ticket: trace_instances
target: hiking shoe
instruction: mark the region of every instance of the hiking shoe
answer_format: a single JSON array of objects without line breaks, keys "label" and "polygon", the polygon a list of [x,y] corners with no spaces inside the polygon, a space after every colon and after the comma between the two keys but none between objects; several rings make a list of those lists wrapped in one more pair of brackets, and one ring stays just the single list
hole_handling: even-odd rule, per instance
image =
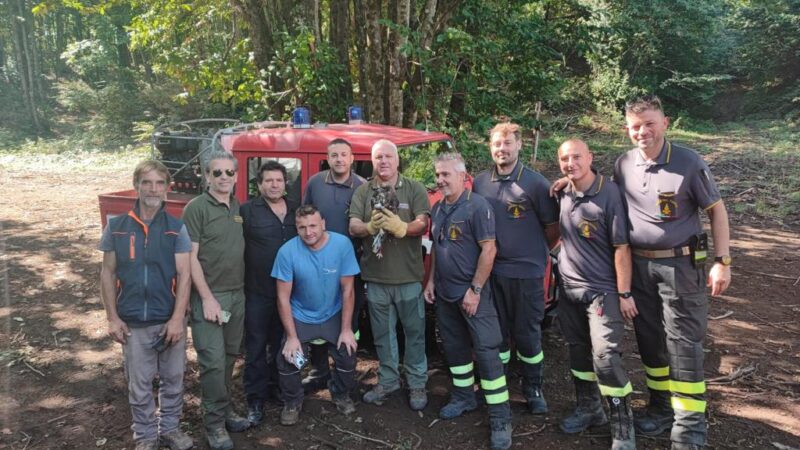
[{"label": "hiking shoe", "polygon": [[641,415],[638,414],[634,415],[634,424],[636,432],[645,436],[657,436],[671,429],[674,421],[673,412],[670,410],[661,410],[657,408],[649,408]]},{"label": "hiking shoe", "polygon": [[371,390],[367,392],[363,395],[362,400],[366,403],[375,405],[380,406],[388,399],[388,397],[398,391],[401,387],[397,386],[390,390],[385,389],[382,384],[376,384]]},{"label": "hiking shoe", "polygon": [[526,390],[525,395],[527,401],[527,405],[528,409],[531,414],[543,414],[547,413],[548,409],[546,401],[543,396],[541,387],[537,386],[533,386]]},{"label": "hiking shoe", "polygon": [[221,427],[216,429],[211,430],[207,430],[207,438],[209,443],[209,447],[213,450],[232,450],[234,446],[233,442],[224,427]]},{"label": "hiking shoe", "polygon": [[512,444],[512,434],[513,428],[510,421],[500,420],[490,420],[490,427],[491,431],[490,442],[490,448],[493,450],[506,450],[510,448]]},{"label": "hiking shoe", "polygon": [[675,442],[671,442],[671,450],[701,450],[705,446],[695,444]]},{"label": "hiking shoe", "polygon": [[280,416],[280,421],[281,425],[287,426],[291,426],[296,424],[299,420],[299,415],[303,405],[294,405],[296,406],[285,405],[282,410]]},{"label": "hiking shoe", "polygon": [[467,412],[474,411],[477,407],[477,402],[473,397],[472,401],[452,398],[450,400],[446,405],[439,410],[439,418],[446,420],[452,419],[460,416]]},{"label": "hiking shoe", "polygon": [[410,408],[414,411],[419,411],[424,409],[427,405],[428,401],[427,394],[425,388],[411,388],[409,395],[409,404]]},{"label": "hiking shoe", "polygon": [[162,446],[166,446],[170,448],[170,450],[188,450],[195,446],[191,437],[177,428],[173,430],[159,435],[160,445]]},{"label": "hiking shoe", "polygon": [[259,400],[255,400],[249,403],[248,410],[247,419],[251,426],[256,426],[261,424],[263,420],[263,403]]},{"label": "hiking shoe", "polygon": [[135,450],[158,450],[159,446],[157,440],[139,440],[135,442]]},{"label": "hiking shoe", "polygon": [[332,396],[332,400],[335,405],[337,410],[344,415],[348,415],[354,413],[356,409],[354,403],[351,398],[347,395],[337,396]]},{"label": "hiking shoe", "polygon": [[238,415],[233,412],[229,412],[225,420],[225,426],[228,431],[236,433],[243,432],[251,427],[251,422],[247,419]]}]

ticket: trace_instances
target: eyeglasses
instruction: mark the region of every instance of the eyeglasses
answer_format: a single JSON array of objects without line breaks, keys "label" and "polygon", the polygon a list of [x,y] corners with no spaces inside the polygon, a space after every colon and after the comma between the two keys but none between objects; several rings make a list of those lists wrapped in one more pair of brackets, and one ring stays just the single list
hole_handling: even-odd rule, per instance
[{"label": "eyeglasses", "polygon": [[[212,171],[213,176],[216,178],[222,176],[223,172],[224,171],[220,169],[216,169]],[[224,172],[227,176],[232,177],[236,174],[235,170],[226,169]]]}]

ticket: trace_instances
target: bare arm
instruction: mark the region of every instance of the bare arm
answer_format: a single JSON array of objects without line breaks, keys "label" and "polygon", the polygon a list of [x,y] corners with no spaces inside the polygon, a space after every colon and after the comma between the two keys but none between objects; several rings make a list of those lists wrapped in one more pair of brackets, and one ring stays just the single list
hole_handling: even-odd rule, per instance
[{"label": "bare arm", "polygon": [[545,226],[544,230],[548,245],[548,249],[553,249],[558,244],[560,237],[560,232],[559,223],[557,222]]},{"label": "bare arm", "polygon": [[[481,252],[479,257],[475,274],[473,275],[472,284],[481,287],[483,286],[490,275],[496,253],[496,245],[495,240],[487,240],[479,242]],[[470,287],[465,293],[462,302],[462,308],[467,315],[471,317],[476,314],[480,301],[480,294],[475,293]]]},{"label": "bare arm", "polygon": [[171,345],[180,341],[185,331],[184,320],[187,309],[191,287],[191,253],[175,253],[175,260],[177,273],[176,288],[176,299],[173,313],[165,328],[166,336],[166,344]]},{"label": "bare arm", "polygon": [[205,279],[202,267],[198,259],[199,249],[199,244],[192,241],[192,249],[190,255],[190,278],[202,301],[204,318],[209,321],[216,322],[222,325],[221,309],[219,303],[211,291]]},{"label": "bare arm", "polygon": [[427,232],[428,226],[428,214],[420,214],[412,221],[408,223],[407,233],[406,236],[414,237],[423,235]]},{"label": "bare arm", "polygon": [[428,280],[424,289],[423,295],[425,300],[428,304],[433,304],[435,301],[435,285],[434,281],[435,275],[435,251],[436,247],[434,244],[431,248],[430,261],[429,275]]},{"label": "bare arm", "polygon": [[[714,244],[714,252],[715,256],[719,256],[730,255],[730,232],[728,215],[724,202],[720,201],[707,210],[711,224],[711,231]],[[721,295],[729,286],[731,281],[731,268],[715,261],[709,273],[708,280],[708,284],[712,289],[711,296]]]},{"label": "bare arm", "polygon": [[342,290],[342,315],[340,335],[337,344],[338,349],[344,344],[350,355],[358,349],[352,329],[352,325],[354,306],[354,276],[345,276],[340,278],[340,286]]},{"label": "bare arm", "polygon": [[116,270],[117,267],[115,251],[108,251],[103,253],[103,260],[101,268],[101,296],[107,317],[108,325],[108,333],[114,340],[123,344],[126,342],[126,336],[130,336],[130,332],[126,324],[122,321],[118,315],[116,302],[117,298],[117,289],[116,285],[117,281]]},{"label": "bare arm", "polygon": [[360,219],[355,217],[351,217],[349,224],[349,232],[351,236],[361,238],[366,237],[370,235],[367,229],[367,224]]},{"label": "bare arm", "polygon": [[[631,288],[632,268],[632,259],[630,245],[624,245],[615,246],[614,259],[618,293],[630,292]],[[638,313],[633,296],[627,299],[619,296],[620,306],[620,311],[623,317],[627,320],[632,320]]]},{"label": "bare arm", "polygon": [[291,362],[295,353],[299,352],[302,353],[301,345],[298,339],[291,310],[290,300],[293,283],[276,279],[278,302],[278,310],[280,319],[283,326],[286,339],[282,353],[285,359]]}]

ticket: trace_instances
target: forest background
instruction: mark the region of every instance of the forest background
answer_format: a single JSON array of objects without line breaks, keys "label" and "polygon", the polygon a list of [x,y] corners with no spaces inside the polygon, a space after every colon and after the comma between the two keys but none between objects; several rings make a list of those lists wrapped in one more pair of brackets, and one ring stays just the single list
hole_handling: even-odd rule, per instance
[{"label": "forest background", "polygon": [[[539,0],[192,0],[0,0],[0,148],[5,152],[123,151],[148,145],[148,136],[159,124],[204,117],[230,117],[247,121],[287,119],[294,106],[305,105],[319,122],[342,122],[348,105],[363,105],[368,121],[442,131],[452,135],[473,169],[488,161],[484,134],[498,120],[505,116],[525,126],[529,138],[533,129],[542,130],[542,158],[550,158],[562,137],[575,134],[595,136],[600,151],[610,135],[620,137],[621,109],[627,96],[653,91],[663,98],[674,129],[698,132],[722,132],[747,126],[776,131],[793,147],[800,115],[800,0]],[[790,200],[800,202],[800,182],[794,176],[790,185],[780,188]],[[536,120],[535,103],[542,103],[544,113]]]}]

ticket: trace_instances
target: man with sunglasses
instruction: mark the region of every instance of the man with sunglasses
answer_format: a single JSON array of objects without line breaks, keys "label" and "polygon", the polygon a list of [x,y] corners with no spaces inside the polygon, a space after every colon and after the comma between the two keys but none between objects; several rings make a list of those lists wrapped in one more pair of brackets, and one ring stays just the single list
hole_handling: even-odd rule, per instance
[{"label": "man with sunglasses", "polygon": [[260,166],[257,176],[257,186],[260,196],[243,204],[241,208],[245,241],[245,343],[246,353],[244,375],[244,387],[248,405],[248,420],[255,426],[263,421],[263,408],[266,400],[279,400],[279,382],[276,358],[284,331],[278,313],[276,280],[269,275],[278,251],[283,244],[297,235],[295,224],[295,211],[298,205],[286,197],[287,168],[273,159]]},{"label": "man with sunglasses", "polygon": [[193,287],[191,298],[191,321],[193,340],[200,369],[200,382],[204,420],[209,446],[214,450],[229,450],[235,447],[227,431],[241,432],[249,428],[251,422],[235,413],[231,396],[233,367],[241,345],[243,332],[245,300],[243,287],[245,270],[244,255],[245,244],[238,200],[233,196],[236,181],[237,161],[231,153],[216,150],[209,155],[204,166],[207,190],[186,205],[183,216],[192,242],[190,258]]},{"label": "man with sunglasses", "polygon": [[459,153],[445,153],[438,156],[435,163],[436,182],[443,199],[433,206],[431,234],[434,242],[431,258],[431,275],[424,291],[426,303],[435,304],[437,321],[446,360],[452,376],[453,385],[450,400],[439,412],[441,419],[452,419],[477,408],[478,403],[473,388],[475,381],[473,358],[477,361],[480,383],[489,411],[492,449],[508,449],[511,445],[512,429],[508,390],[503,366],[499,358],[499,348],[502,338],[491,289],[486,289],[496,253],[494,212],[488,202],[481,196],[465,189],[466,167]]}]

